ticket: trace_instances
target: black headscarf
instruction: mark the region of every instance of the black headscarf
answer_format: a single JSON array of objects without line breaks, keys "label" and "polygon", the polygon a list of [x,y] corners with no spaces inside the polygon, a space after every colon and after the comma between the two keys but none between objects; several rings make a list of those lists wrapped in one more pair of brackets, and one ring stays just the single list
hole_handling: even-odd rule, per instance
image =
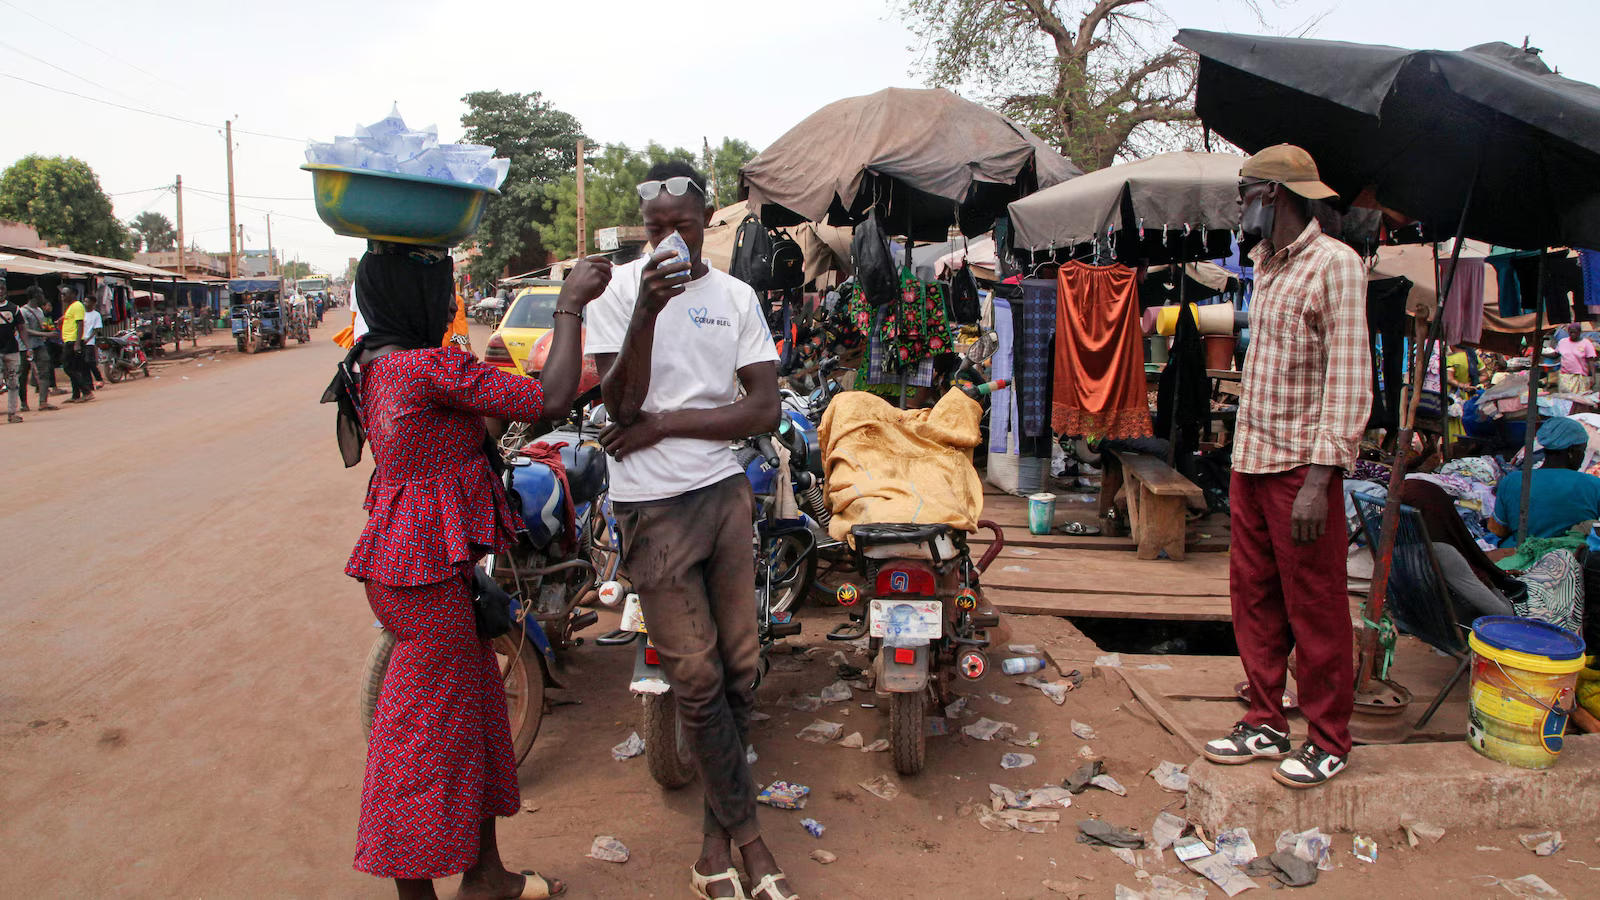
[{"label": "black headscarf", "polygon": [[320,401],[337,403],[336,437],[346,468],[360,463],[366,433],[360,419],[360,358],[366,350],[392,346],[405,350],[441,347],[451,322],[450,303],[454,293],[453,264],[447,251],[371,241],[357,269],[355,298],[368,331],[353,345]]}]

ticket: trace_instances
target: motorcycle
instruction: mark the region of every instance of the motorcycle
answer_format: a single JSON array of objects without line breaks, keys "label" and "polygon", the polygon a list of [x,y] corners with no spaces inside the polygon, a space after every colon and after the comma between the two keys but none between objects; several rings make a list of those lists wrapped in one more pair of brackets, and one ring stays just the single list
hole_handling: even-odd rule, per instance
[{"label": "motorcycle", "polygon": [[[817,539],[805,517],[782,517],[778,492],[791,489],[777,477],[781,461],[771,435],[762,435],[738,443],[734,453],[751,484],[755,499],[752,529],[752,549],[756,562],[755,606],[762,664],[758,670],[757,685],[768,666],[767,651],[778,639],[801,634],[801,625],[794,617],[795,609],[809,591],[816,572]],[[680,725],[676,700],[664,675],[656,648],[651,644],[638,596],[612,563],[613,577],[602,583],[599,593],[601,602],[612,606],[623,604],[622,629],[597,638],[597,645],[614,646],[638,642],[630,689],[642,698],[644,707],[643,726],[646,762],[652,778],[664,788],[675,789],[688,784],[695,776],[692,753]],[[614,519],[602,533],[617,541]]]},{"label": "motorcycle", "polygon": [[[514,625],[512,631],[491,641],[504,682],[515,761],[520,766],[534,744],[545,713],[545,684],[561,687],[557,653],[583,643],[573,634],[597,620],[594,610],[576,611],[580,603],[595,596],[593,569],[583,553],[582,540],[569,540],[561,514],[565,492],[549,465],[520,454],[509,459],[501,481],[527,529],[519,545],[506,554],[488,554],[475,570],[479,590],[508,607]],[[590,507],[605,491],[605,455],[594,445],[559,447],[577,514],[574,527],[586,521]],[[384,677],[395,643],[395,635],[384,629],[372,645],[359,685],[358,706],[364,727],[369,731]]]},{"label": "motorcycle", "polygon": [[121,383],[130,372],[139,372],[149,378],[148,360],[141,346],[140,335],[137,330],[129,329],[114,335],[102,335],[97,338],[97,343],[106,379],[112,383]]},{"label": "motorcycle", "polygon": [[[877,692],[888,697],[890,751],[895,769],[904,776],[919,773],[925,765],[927,708],[941,709],[951,700],[950,689],[957,679],[976,682],[988,673],[988,629],[1000,626],[999,616],[983,596],[980,577],[1005,546],[1004,532],[997,524],[981,519],[976,525],[993,533],[993,543],[975,564],[971,557],[967,534],[946,524],[858,524],[851,527],[852,553],[861,585],[846,583],[836,593],[841,604],[852,608],[864,598],[867,606],[826,636],[830,641],[866,640]],[[987,393],[1005,382],[992,382],[966,390],[970,396]]]}]

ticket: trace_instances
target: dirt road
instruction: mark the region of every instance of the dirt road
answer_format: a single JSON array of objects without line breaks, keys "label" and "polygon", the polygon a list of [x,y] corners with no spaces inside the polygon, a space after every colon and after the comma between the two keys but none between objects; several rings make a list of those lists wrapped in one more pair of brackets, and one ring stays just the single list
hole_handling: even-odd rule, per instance
[{"label": "dirt road", "polygon": [[[0,897],[390,897],[391,887],[350,869],[365,748],[354,708],[356,679],[374,632],[361,589],[340,572],[360,525],[367,467],[345,470],[333,445],[332,409],[315,403],[340,353],[323,327],[312,345],[246,357],[232,355],[158,367],[159,378],[112,386],[97,401],[0,429],[4,575],[0,583]],[[858,785],[891,769],[886,755],[801,743],[792,736],[816,717],[842,723],[869,743],[887,732],[880,710],[861,708],[868,695],[809,714],[787,708],[779,699],[833,681],[828,651],[785,657],[761,690],[762,709],[773,717],[755,726],[756,778],[799,780],[815,790],[805,813],[763,810],[768,839],[806,898],[1059,898],[1043,882],[1076,882],[1077,895],[1110,899],[1117,883],[1137,886],[1135,871],[1112,855],[1073,843],[1076,820],[1093,815],[1140,829],[1182,798],[1161,792],[1144,773],[1158,761],[1190,758],[1113,679],[1092,678],[1060,708],[1012,680],[993,676],[970,701],[975,712],[1042,733],[1035,766],[1007,772],[998,763],[1010,746],[953,737],[930,740],[929,769],[889,802]],[[665,794],[650,781],[642,758],[616,763],[608,752],[642,724],[626,688],[632,650],[585,647],[572,654],[566,684],[522,773],[524,796],[540,808],[503,823],[501,845],[509,865],[541,868],[570,882],[572,898],[686,897],[686,871],[698,847],[699,802],[694,788]],[[1596,874],[1555,859],[1536,859],[1504,834],[1452,835],[1419,853],[1400,851],[1386,834],[1378,867],[1354,861],[1347,836],[1338,841],[1340,867],[1304,896],[1505,896],[1468,876],[1537,874],[1575,898]],[[991,833],[958,812],[965,802],[988,799],[990,781],[1021,789],[1060,782],[1087,743],[1130,793],[1085,792],[1052,834]],[[1062,621],[1016,621],[1016,640],[1080,647],[1087,639]],[[614,834],[633,850],[632,861],[620,866],[584,858],[594,836]],[[809,610],[800,649],[821,645],[827,618]],[[1074,717],[1099,729],[1095,741],[1075,740],[1067,726]],[[820,841],[801,830],[799,817],[813,816],[828,828]],[[820,847],[840,857],[824,868],[806,857]],[[1170,855],[1151,872],[1170,871]]]}]

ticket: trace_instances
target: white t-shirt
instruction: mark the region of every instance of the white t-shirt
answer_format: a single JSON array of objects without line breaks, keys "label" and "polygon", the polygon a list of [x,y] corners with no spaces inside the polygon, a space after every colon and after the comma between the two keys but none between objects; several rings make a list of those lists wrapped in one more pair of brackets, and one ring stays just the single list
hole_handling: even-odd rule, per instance
[{"label": "white t-shirt", "polygon": [[[642,409],[652,413],[728,406],[738,398],[737,369],[757,363],[778,360],[778,354],[755,292],[747,285],[714,268],[693,281],[657,315],[650,384]],[[609,462],[610,498],[622,503],[672,498],[741,472],[728,442],[670,437],[649,448]],[[620,353],[636,303],[646,257],[615,269],[606,292],[588,306],[585,352],[590,355]]]},{"label": "white t-shirt", "polygon": [[83,324],[83,337],[92,339],[94,335],[103,329],[103,318],[98,309],[91,309],[86,312]]}]

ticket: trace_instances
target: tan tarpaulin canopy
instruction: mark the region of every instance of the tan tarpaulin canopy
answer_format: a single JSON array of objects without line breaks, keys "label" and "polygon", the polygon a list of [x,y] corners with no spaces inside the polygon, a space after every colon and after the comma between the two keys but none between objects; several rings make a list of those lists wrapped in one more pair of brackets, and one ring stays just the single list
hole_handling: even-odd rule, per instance
[{"label": "tan tarpaulin canopy", "polygon": [[[812,222],[826,222],[834,209],[852,210],[869,175],[889,178],[937,201],[944,217],[972,197],[975,185],[1014,186],[1031,165],[1040,189],[1082,174],[1073,164],[1030,131],[1001,114],[942,89],[886,89],[872,94],[835,101],[807,117],[744,166],[740,172],[750,205],[766,214],[765,205],[776,205]],[[927,226],[946,227],[928,216]]]},{"label": "tan tarpaulin canopy", "polygon": [[[800,246],[804,257],[804,276],[807,282],[817,280],[830,271],[837,269],[849,274],[853,272],[848,251],[853,229],[813,223],[804,224],[786,229]],[[714,212],[710,227],[706,229],[702,252],[710,265],[725,272],[729,270],[738,228],[748,214],[748,202],[741,201]]]},{"label": "tan tarpaulin canopy", "polygon": [[[1145,229],[1193,227],[1229,231],[1239,226],[1238,179],[1244,157],[1224,153],[1169,152],[1138,161],[1114,165],[1044,189],[1009,204],[1015,232],[1014,246],[1036,251],[1070,246],[1105,236],[1107,228],[1139,227],[1140,219]],[[1125,223],[1124,211],[1130,209],[1133,220]]]}]

